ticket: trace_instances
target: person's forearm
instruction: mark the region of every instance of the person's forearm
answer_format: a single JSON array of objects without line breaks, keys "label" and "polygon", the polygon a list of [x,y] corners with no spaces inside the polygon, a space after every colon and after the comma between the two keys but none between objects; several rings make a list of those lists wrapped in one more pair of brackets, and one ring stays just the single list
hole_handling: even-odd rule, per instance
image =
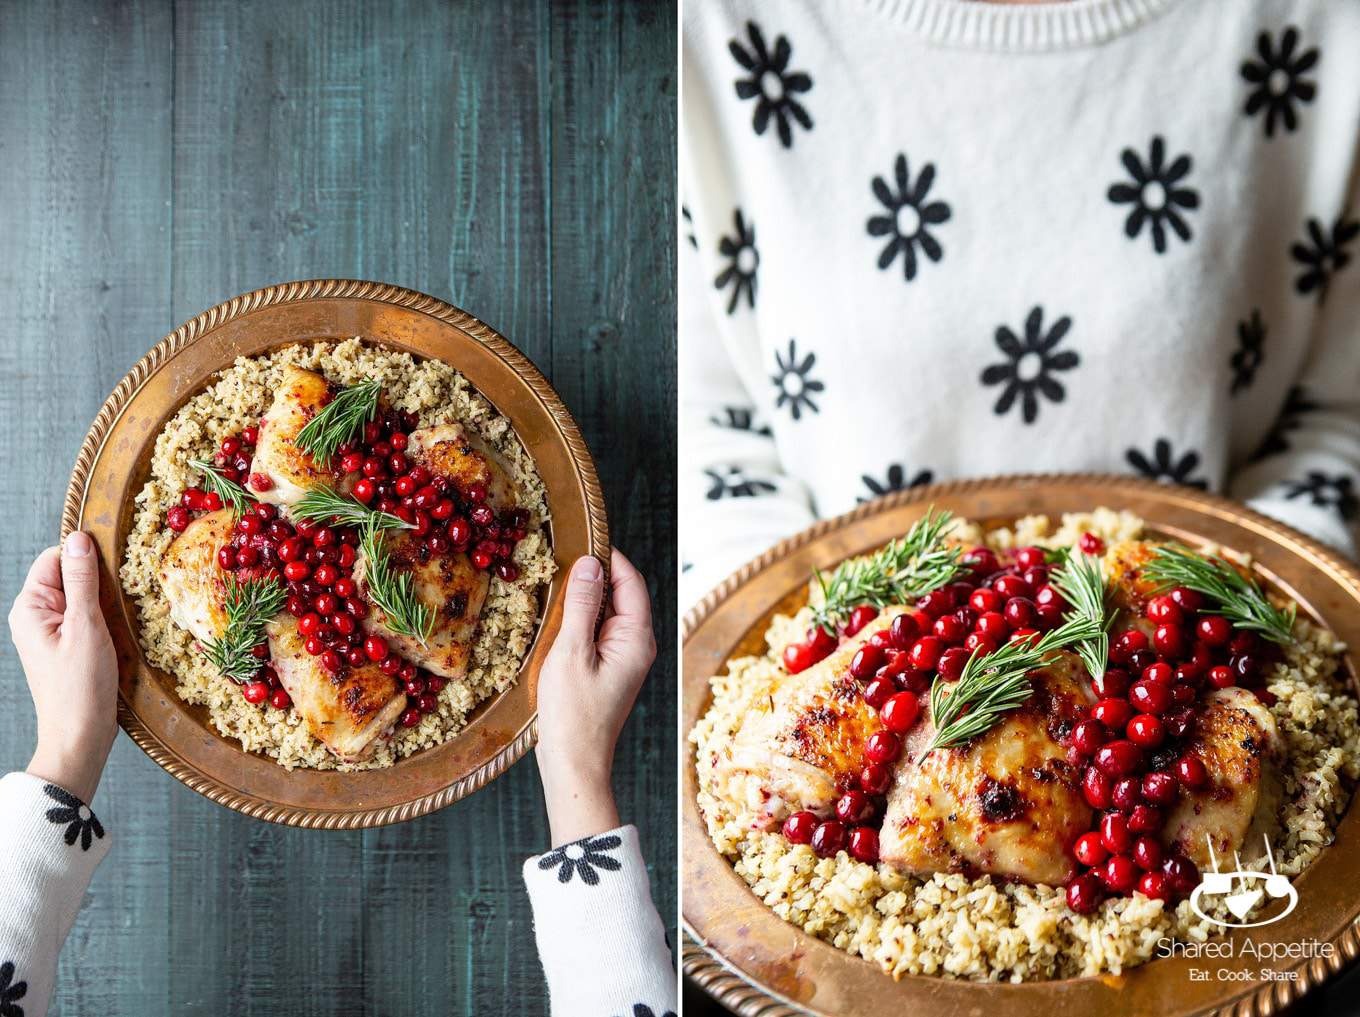
[{"label": "person's forearm", "polygon": [[556,847],[615,828],[620,825],[608,768],[593,767],[589,769],[555,764],[552,757],[539,752],[537,756],[549,821],[552,846]]},{"label": "person's forearm", "polygon": [[33,756],[26,769],[27,773],[63,788],[87,803],[93,800],[107,756],[107,752],[92,751],[88,748],[74,748],[64,743],[55,745],[46,742],[40,738]]}]

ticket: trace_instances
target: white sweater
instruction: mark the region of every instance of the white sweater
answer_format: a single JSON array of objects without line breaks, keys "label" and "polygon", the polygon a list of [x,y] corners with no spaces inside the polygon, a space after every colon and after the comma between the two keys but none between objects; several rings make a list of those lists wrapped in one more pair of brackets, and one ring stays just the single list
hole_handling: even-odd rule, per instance
[{"label": "white sweater", "polygon": [[[663,925],[652,902],[635,826],[624,826],[529,859],[523,870],[532,905],[536,940],[547,979],[553,1017],[675,1017],[676,979]],[[110,849],[110,837],[86,804],[65,790],[28,774],[13,772],[0,779],[0,869],[6,876],[0,895],[0,1017],[42,1017],[47,1013],[59,952],[75,920],[93,872]]]},{"label": "white sweater", "polygon": [[962,477],[1037,471],[1122,471],[1226,493],[1352,554],[1360,481],[1360,269],[1349,263],[1360,248],[1360,2],[1347,0],[1080,0],[1031,6],[956,0],[698,0],[684,7],[681,166],[681,520],[686,604],[779,538],[890,489]]}]

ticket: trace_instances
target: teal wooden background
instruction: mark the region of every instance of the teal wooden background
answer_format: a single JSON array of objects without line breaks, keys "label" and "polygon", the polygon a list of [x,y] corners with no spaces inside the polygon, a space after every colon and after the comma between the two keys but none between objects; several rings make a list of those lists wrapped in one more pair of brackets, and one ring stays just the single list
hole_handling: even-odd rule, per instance
[{"label": "teal wooden background", "polygon": [[[662,915],[675,915],[674,416],[674,177],[675,15],[671,4],[506,2],[213,0],[94,2],[0,0],[0,420],[1,602],[9,604],[32,557],[55,539],[67,475],[87,425],[114,384],[153,343],[183,320],[234,294],[291,278],[341,276],[391,281],[448,299],[493,324],[544,369],[577,417],[598,459],[616,540],[650,576],[663,652],[620,745],[615,781],[622,814],[639,825]],[[537,774],[527,759],[483,793],[424,820],[366,833],[299,832],[247,820],[183,789],[121,736],[95,804],[115,840],[62,956],[54,1014],[353,1015],[543,1013],[547,1008],[519,866],[549,843]],[[34,726],[22,677],[8,643],[0,660],[0,766],[26,764]]]}]

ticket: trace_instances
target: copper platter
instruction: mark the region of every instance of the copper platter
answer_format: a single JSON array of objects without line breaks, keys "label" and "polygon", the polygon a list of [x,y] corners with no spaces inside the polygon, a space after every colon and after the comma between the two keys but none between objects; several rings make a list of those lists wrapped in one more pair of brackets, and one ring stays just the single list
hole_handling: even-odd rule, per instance
[{"label": "copper platter", "polygon": [[[1352,801],[1337,830],[1335,840],[1294,883],[1300,901],[1292,915],[1267,927],[1233,934],[1235,960],[1158,958],[1121,976],[1019,984],[988,984],[909,976],[895,982],[870,963],[814,938],[767,909],[711,845],[698,810],[693,753],[685,747],[681,816],[685,972],[725,1006],[744,1017],[783,1017],[796,1014],[849,1015],[927,1014],[938,1017],[1005,1013],[1009,1017],[1108,1015],[1276,1014],[1360,956],[1360,811]],[[684,620],[682,730],[687,733],[709,706],[708,680],[733,656],[760,651],[770,617],[804,604],[809,573],[879,546],[903,531],[932,504],[994,527],[1034,513],[1053,515],[1103,506],[1127,509],[1145,518],[1154,533],[1194,544],[1213,542],[1253,556],[1262,581],[1297,600],[1306,614],[1325,623],[1351,647],[1360,647],[1360,573],[1354,565],[1298,532],[1232,502],[1192,490],[1112,475],[1015,476],[937,485],[896,493],[793,536],[743,568],[697,604]],[[1241,955],[1245,938],[1277,944],[1315,940],[1333,945],[1332,958],[1272,961]],[[1265,966],[1286,973],[1284,981],[1219,979],[1218,971],[1258,973]],[[1192,966],[1210,970],[1209,981],[1191,981]],[[1352,654],[1346,662],[1353,688],[1357,668]]]},{"label": "copper platter", "polygon": [[[79,452],[63,507],[62,536],[79,527],[91,532],[101,554],[101,603],[113,633],[120,662],[119,723],[138,746],[175,778],[219,804],[260,819],[302,827],[345,829],[373,827],[414,818],[444,807],[486,785],[526,753],[535,741],[537,671],[561,621],[563,576],[577,557],[592,553],[607,563],[609,543],[603,497],[591,457],[572,417],[545,378],[513,345],[475,317],[430,296],[386,284],[345,280],[313,280],[264,288],[227,301],[183,324],[154,347],[117,386],[96,417]],[[459,370],[510,422],[537,465],[547,490],[557,577],[542,595],[539,627],[515,685],[480,705],[463,731],[441,745],[406,758],[386,769],[349,773],[283,768],[267,757],[246,752],[208,726],[206,708],[187,705],[176,695],[172,678],[146,663],[137,644],[135,605],[115,579],[134,511],[133,498],[146,481],[155,438],[174,412],[238,357],[262,354],[285,345],[357,337],[379,346],[445,361]]]}]

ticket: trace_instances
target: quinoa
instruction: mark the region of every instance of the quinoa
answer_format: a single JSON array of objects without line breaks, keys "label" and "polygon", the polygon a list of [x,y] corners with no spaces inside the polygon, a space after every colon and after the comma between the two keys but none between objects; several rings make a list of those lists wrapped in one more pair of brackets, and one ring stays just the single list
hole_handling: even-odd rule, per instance
[{"label": "quinoa", "polygon": [[[899,874],[886,865],[860,863],[843,851],[830,858],[818,858],[809,846],[789,844],[780,833],[761,829],[756,819],[757,798],[735,802],[714,779],[716,765],[752,703],[782,671],[777,653],[811,623],[806,607],[793,616],[776,616],[766,632],[767,653],[729,660],[726,671],[711,679],[712,705],[690,733],[699,781],[698,804],[714,845],[763,902],[780,917],[847,952],[861,956],[895,978],[910,974],[973,980],[1021,982],[1120,973],[1150,960],[1163,937],[1200,942],[1225,930],[1196,916],[1187,900],[1171,906],[1139,895],[1109,899],[1088,916],[1069,911],[1063,889],[940,873],[924,879]],[[1360,731],[1356,699],[1338,675],[1345,647],[1328,631],[1300,618],[1292,642],[1267,678],[1266,688],[1278,698],[1271,709],[1284,744],[1280,819],[1270,844],[1279,873],[1296,876],[1330,843],[1360,772]],[[1028,517],[984,535],[974,524],[961,523],[953,534],[961,540],[980,538],[997,551],[1033,544],[1054,548],[1071,546],[1088,530],[1111,544],[1143,535],[1144,523],[1131,513],[1101,510],[1064,515],[1056,526],[1045,516]],[[1244,864],[1265,852],[1243,845]]]},{"label": "quinoa", "polygon": [[[383,768],[403,757],[446,741],[463,728],[476,705],[514,684],[540,617],[540,591],[550,582],[555,566],[547,531],[548,511],[545,489],[532,461],[507,420],[452,366],[367,344],[357,337],[338,342],[292,345],[263,356],[238,359],[171,418],[156,440],[148,480],[135,499],[136,507],[120,570],[122,589],[137,602],[138,639],[147,661],[172,677],[182,700],[206,707],[211,724],[224,736],[239,741],[244,750],[263,753],[285,767],[350,770]],[[191,635],[173,622],[157,574],[160,561],[176,534],[165,526],[165,513],[198,478],[186,463],[192,458],[211,458],[221,439],[257,422],[267,410],[287,364],[313,370],[341,386],[377,378],[393,408],[415,414],[421,427],[458,421],[501,454],[516,489],[518,504],[530,512],[527,536],[515,546],[514,559],[521,576],[511,584],[492,576],[467,674],[439,692],[437,708],[412,728],[399,728],[362,763],[341,763],[315,738],[295,710],[281,711],[248,704],[236,686],[205,661]]]}]

